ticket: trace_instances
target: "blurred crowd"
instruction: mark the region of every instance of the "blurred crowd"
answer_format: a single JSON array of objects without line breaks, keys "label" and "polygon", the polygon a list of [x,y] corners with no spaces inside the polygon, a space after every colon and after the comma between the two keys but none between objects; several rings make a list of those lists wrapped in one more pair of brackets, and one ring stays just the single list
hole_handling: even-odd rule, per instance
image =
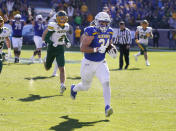
[{"label": "blurred crowd", "polygon": [[113,20],[112,26],[116,27],[118,22],[121,20],[125,20],[125,21],[127,25],[132,27],[138,25],[139,21],[145,19],[147,19],[150,23],[151,26],[155,28],[176,28],[176,1],[174,0],[102,0],[102,4],[103,10],[109,10],[109,12]]},{"label": "blurred crowd", "polygon": [[29,12],[28,14],[28,9],[29,5],[28,4],[28,0],[0,0],[0,17],[1,15],[4,19],[6,23],[7,20],[9,20],[13,19],[16,14],[21,14],[23,20],[27,21],[28,20]]},{"label": "blurred crowd", "polygon": [[83,27],[89,24],[94,18],[92,14],[90,12],[87,5],[86,4],[84,0],[53,0],[50,2],[55,4],[52,4],[52,8],[55,8],[56,10],[56,12],[60,10],[65,10],[67,12],[69,19],[69,24],[70,24],[75,27],[78,26]]}]

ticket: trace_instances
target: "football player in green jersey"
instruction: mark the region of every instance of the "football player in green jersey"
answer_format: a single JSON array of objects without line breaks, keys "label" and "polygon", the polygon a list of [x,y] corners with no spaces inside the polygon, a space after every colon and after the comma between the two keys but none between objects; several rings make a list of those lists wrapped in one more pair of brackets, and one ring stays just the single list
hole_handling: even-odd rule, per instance
[{"label": "football player in green jersey", "polygon": [[64,49],[64,46],[65,44],[68,49],[71,45],[71,44],[68,39],[66,33],[69,32],[69,24],[67,23],[68,19],[68,17],[65,11],[59,11],[56,16],[56,22],[50,22],[47,29],[44,32],[42,38],[47,44],[48,45],[47,52],[46,60],[44,62],[45,69],[48,70],[52,67],[52,62],[53,64],[54,59],[56,59],[57,64],[59,68],[60,74],[60,82],[61,84],[60,89],[60,93],[63,94],[63,93],[66,89],[65,84],[65,70],[64,65],[65,67]]},{"label": "football player in green jersey", "polygon": [[11,32],[10,31],[7,27],[4,27],[4,21],[2,17],[0,15],[0,74],[2,70],[2,52],[4,44],[5,43],[6,43],[8,50],[8,58],[11,57],[11,46],[9,37]]}]

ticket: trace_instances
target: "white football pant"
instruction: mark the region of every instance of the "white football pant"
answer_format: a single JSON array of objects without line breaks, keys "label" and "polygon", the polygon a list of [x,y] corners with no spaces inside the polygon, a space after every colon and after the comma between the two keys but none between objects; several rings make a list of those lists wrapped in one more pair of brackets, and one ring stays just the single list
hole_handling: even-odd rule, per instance
[{"label": "white football pant", "polygon": [[18,38],[16,37],[12,37],[12,42],[13,48],[18,48],[18,51],[21,51],[23,38],[22,37]]},{"label": "white football pant", "polygon": [[36,48],[39,49],[37,48],[42,48],[43,40],[42,42],[42,37],[38,36],[34,36],[33,39],[35,43]]}]

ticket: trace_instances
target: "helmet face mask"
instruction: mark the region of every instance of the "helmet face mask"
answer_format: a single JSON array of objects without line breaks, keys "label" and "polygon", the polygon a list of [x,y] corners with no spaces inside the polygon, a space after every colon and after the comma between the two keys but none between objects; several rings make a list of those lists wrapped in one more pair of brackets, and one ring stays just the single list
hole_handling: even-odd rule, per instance
[{"label": "helmet face mask", "polygon": [[20,14],[16,14],[14,17],[16,21],[20,21],[21,17],[21,15]]},{"label": "helmet face mask", "polygon": [[111,23],[110,16],[105,12],[102,12],[98,13],[95,17],[95,26],[101,30],[102,32],[106,32],[107,30],[110,26],[110,21]]},{"label": "helmet face mask", "polygon": [[41,22],[43,21],[43,19],[42,15],[37,15],[36,17],[36,21]]},{"label": "helmet face mask", "polygon": [[4,25],[4,21],[2,17],[0,15],[0,27],[1,29]]},{"label": "helmet face mask", "polygon": [[68,22],[68,17],[65,11],[59,11],[56,16],[56,20],[58,24],[58,25],[62,26],[66,25],[64,24]]}]

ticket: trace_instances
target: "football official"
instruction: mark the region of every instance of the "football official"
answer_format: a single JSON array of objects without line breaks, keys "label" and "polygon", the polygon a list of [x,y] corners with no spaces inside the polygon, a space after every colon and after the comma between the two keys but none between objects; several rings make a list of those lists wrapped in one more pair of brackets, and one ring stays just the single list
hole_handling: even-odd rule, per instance
[{"label": "football official", "polygon": [[119,46],[120,53],[119,60],[119,70],[122,70],[123,66],[123,56],[124,56],[126,64],[125,69],[127,69],[129,65],[129,53],[130,45],[132,42],[131,33],[129,29],[125,27],[125,23],[126,22],[122,21],[119,23],[119,27],[120,27],[117,32],[116,42]]}]

